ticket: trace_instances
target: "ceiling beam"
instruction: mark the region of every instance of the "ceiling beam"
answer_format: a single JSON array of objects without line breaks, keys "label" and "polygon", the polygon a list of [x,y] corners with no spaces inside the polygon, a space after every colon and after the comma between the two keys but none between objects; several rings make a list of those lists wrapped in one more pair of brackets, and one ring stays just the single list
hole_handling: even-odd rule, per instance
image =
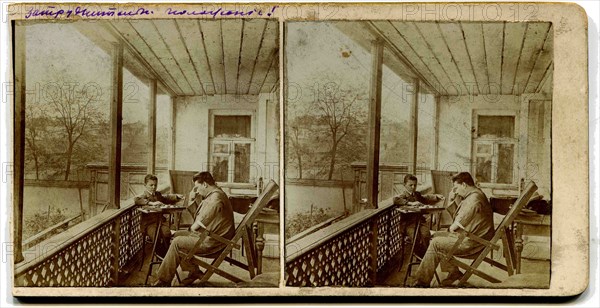
[{"label": "ceiling beam", "polygon": [[131,44],[122,34],[121,32],[116,29],[112,23],[108,22],[103,25],[104,29],[110,33],[114,37],[121,42],[127,49],[136,59],[139,63],[145,67],[156,80],[160,81],[162,88],[166,90],[172,97],[177,97],[178,95],[164,80],[154,69],[139,53]]},{"label": "ceiling beam", "polygon": [[390,51],[397,59],[399,61],[411,71],[409,72],[415,76],[423,82],[423,87],[433,94],[441,95],[440,91],[431,84],[429,82],[414,66],[393,44],[388,37],[381,33],[377,27],[373,25],[372,21],[368,21],[364,23],[365,29],[372,33],[376,38],[380,38],[386,45]]}]

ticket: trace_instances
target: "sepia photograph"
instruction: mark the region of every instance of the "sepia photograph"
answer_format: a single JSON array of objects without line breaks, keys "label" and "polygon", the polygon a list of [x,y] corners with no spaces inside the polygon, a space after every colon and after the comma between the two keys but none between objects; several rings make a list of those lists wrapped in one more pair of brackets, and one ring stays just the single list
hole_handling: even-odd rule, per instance
[{"label": "sepia photograph", "polygon": [[15,176],[15,287],[152,287],[278,287],[280,278],[279,241],[279,23],[275,20],[147,19],[143,20],[79,21],[17,21],[13,23],[15,50],[15,76],[18,95],[15,104],[15,159],[21,166]]},{"label": "sepia photograph", "polygon": [[412,22],[390,20],[336,21],[288,22],[285,26],[285,188],[286,286],[368,286],[457,288],[549,288],[551,276],[551,231],[552,197],[551,174],[551,119],[553,84],[553,24],[545,22]]},{"label": "sepia photograph", "polygon": [[387,299],[400,303],[458,298],[504,300],[586,296],[596,287],[597,231],[593,167],[592,128],[598,128],[591,109],[598,90],[589,85],[597,81],[597,27],[588,4],[544,2],[410,3],[10,3],[2,3],[2,106],[0,152],[3,239],[0,293],[12,294],[12,303],[72,297],[99,299],[185,303],[253,303],[268,301],[373,303]]}]

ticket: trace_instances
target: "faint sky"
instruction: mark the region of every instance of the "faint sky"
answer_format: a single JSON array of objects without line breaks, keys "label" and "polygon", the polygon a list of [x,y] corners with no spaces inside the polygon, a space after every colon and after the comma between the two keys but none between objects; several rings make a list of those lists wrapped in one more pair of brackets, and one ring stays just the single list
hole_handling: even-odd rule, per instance
[{"label": "faint sky", "polygon": [[[53,89],[50,83],[60,81],[77,82],[76,89],[80,89],[87,85],[94,84],[88,88],[90,95],[96,97],[101,110],[108,117],[111,96],[112,64],[111,56],[78,31],[71,23],[47,22],[49,23],[30,23],[26,29],[26,75],[27,89],[35,92],[38,97],[28,96],[28,103],[47,103],[45,96],[48,89]],[[124,86],[123,123],[129,123],[138,122],[147,123],[148,117],[149,88],[126,69],[124,69]],[[98,25],[98,31],[103,31],[98,22],[94,22]],[[66,76],[61,80],[58,76]],[[162,112],[159,116],[166,115]]]},{"label": "faint sky", "polygon": [[[285,70],[289,87],[289,98],[294,102],[305,104],[311,104],[313,97],[310,87],[324,78],[334,81],[346,88],[353,88],[364,93],[366,100],[361,103],[368,104],[369,87],[371,72],[371,57],[370,53],[354,42],[331,23],[325,22],[287,22],[287,28],[285,46],[286,66]],[[402,104],[402,94],[407,85],[403,80],[384,65],[383,76],[382,99],[382,116],[384,122],[396,122],[409,121],[409,104]],[[431,116],[428,108],[419,113],[422,117]],[[410,101],[412,95],[408,94],[404,98]],[[428,100],[433,100],[433,96],[427,96]]]}]

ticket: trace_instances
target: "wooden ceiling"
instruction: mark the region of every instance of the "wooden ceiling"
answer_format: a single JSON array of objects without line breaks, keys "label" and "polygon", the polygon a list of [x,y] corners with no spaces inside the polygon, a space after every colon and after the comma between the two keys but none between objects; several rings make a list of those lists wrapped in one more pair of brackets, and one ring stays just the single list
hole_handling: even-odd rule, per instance
[{"label": "wooden ceiling", "polygon": [[497,94],[516,95],[548,91],[543,88],[551,88],[552,77],[553,33],[551,23],[520,23],[500,22],[496,23],[458,22],[447,23],[427,22],[374,21],[364,22],[336,22],[337,27],[364,48],[370,48],[370,41],[379,38],[386,42],[385,64],[403,78],[420,78],[428,92],[444,95],[480,95]]},{"label": "wooden ceiling", "polygon": [[[236,94],[255,94],[273,91],[279,83],[278,38],[278,24],[276,20],[257,19],[207,20],[185,19],[159,19],[155,20],[123,20],[104,22],[100,26],[106,31],[99,31],[98,25],[79,24],[78,29],[102,47],[110,48],[106,42],[122,40],[128,47],[125,57],[126,67],[135,74],[147,78],[157,77],[167,92],[174,96],[182,96]],[[147,73],[148,66],[153,73]]]}]

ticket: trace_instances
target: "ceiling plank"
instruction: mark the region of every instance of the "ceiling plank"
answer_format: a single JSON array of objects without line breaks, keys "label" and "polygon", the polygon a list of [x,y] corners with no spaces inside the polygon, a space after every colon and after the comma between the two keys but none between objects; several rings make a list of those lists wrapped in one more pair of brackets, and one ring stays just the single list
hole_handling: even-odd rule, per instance
[{"label": "ceiling plank", "polygon": [[279,57],[274,55],[275,56],[271,57],[272,61],[267,74],[261,88],[260,93],[270,93],[274,87],[278,85],[279,77]]},{"label": "ceiling plank", "polygon": [[470,64],[475,76],[478,88],[478,93],[482,95],[489,94],[488,77],[488,69],[486,59],[482,23],[473,23],[463,22],[461,25],[464,35],[464,40],[470,60]]},{"label": "ceiling plank", "polygon": [[517,67],[521,53],[524,39],[524,35],[527,27],[527,23],[511,23],[505,23],[504,40],[504,47],[502,57],[503,61],[502,66],[502,77],[501,82],[502,90],[502,94],[508,95],[512,94],[516,75]]},{"label": "ceiling plank", "polygon": [[211,76],[202,35],[197,20],[193,19],[177,19],[176,22],[179,30],[182,36],[195,70],[202,85],[204,93],[208,95],[213,95],[215,92],[214,83]]},{"label": "ceiling plank", "polygon": [[278,57],[279,44],[278,43],[278,34],[279,26],[277,21],[273,20],[268,20],[262,40],[261,46],[252,77],[250,82],[251,86],[248,92],[250,94],[258,94],[261,90],[265,79],[269,70],[272,61],[271,57]]},{"label": "ceiling plank", "polygon": [[198,22],[201,27],[201,31],[204,37],[204,42],[211,72],[213,78],[216,94],[226,94],[226,84],[225,77],[223,44],[221,32],[221,21],[217,20],[202,20]]},{"label": "ceiling plank", "polygon": [[542,49],[538,51],[537,59],[531,73],[525,89],[525,93],[532,93],[537,92],[540,83],[544,77],[548,68],[552,62],[553,52],[553,26],[550,26],[543,45]]},{"label": "ceiling plank", "polygon": [[415,52],[428,67],[441,83],[439,86],[435,85],[433,86],[437,88],[441,88],[440,92],[441,92],[445,95],[458,95],[458,88],[451,86],[452,82],[430,47],[426,42],[420,31],[413,22],[391,22],[392,24],[403,37]]},{"label": "ceiling plank", "polygon": [[129,22],[144,40],[148,46],[149,46],[160,62],[170,73],[183,92],[183,95],[192,95],[194,94],[193,90],[180,69],[177,69],[177,63],[174,59],[173,56],[165,44],[165,43],[154,24],[152,20],[134,20]]},{"label": "ceiling plank", "polygon": [[502,66],[502,60],[504,23],[483,23],[483,35],[488,76],[488,85],[484,92],[488,94],[501,94]]},{"label": "ceiling plank", "polygon": [[[370,21],[371,25],[389,45],[390,48],[395,49],[396,54],[415,72],[416,76],[412,76],[412,78],[419,76],[428,86],[433,92],[437,92],[434,85],[439,85],[441,84],[437,77],[433,74],[427,65],[419,56],[392,24],[388,21]],[[384,62],[390,62],[385,60],[387,57],[384,58]]]},{"label": "ceiling plank", "polygon": [[479,94],[478,82],[476,80],[474,71],[472,66],[468,48],[465,42],[465,38],[460,23],[438,23],[439,28],[444,38],[451,55],[455,62],[454,62],[461,76],[468,93],[476,95]]},{"label": "ceiling plank", "polygon": [[117,21],[110,21],[110,25],[115,32],[122,37],[125,42],[134,50],[139,54],[139,58],[144,59],[148,65],[154,69],[164,85],[173,91],[176,96],[183,95],[184,91],[179,86],[169,71],[159,60],[157,56],[144,39],[144,38],[140,36],[136,29],[130,24],[128,20],[119,20]]},{"label": "ceiling plank", "polygon": [[437,23],[426,22],[424,23],[420,22],[415,24],[421,35],[435,56],[436,59],[450,80],[449,86],[457,87],[458,91],[457,95],[466,95],[470,94],[466,90],[463,77],[461,75],[457,67],[454,59],[448,48],[445,37],[442,34]]},{"label": "ceiling plank", "polygon": [[535,91],[537,93],[552,94],[553,90],[553,63],[550,63],[550,64],[547,69],[543,79],[541,81],[538,87]]},{"label": "ceiling plank", "polygon": [[535,63],[538,58],[539,52],[543,46],[545,40],[551,23],[529,23],[526,32],[517,72],[513,94],[518,95],[523,94],[526,88],[527,83],[532,73]]},{"label": "ceiling plank", "polygon": [[245,21],[244,25],[243,36],[238,75],[237,93],[242,94],[246,94],[249,92],[250,84],[253,72],[266,26],[266,19],[250,19]]},{"label": "ceiling plank", "polygon": [[225,88],[227,94],[236,94],[236,85],[238,81],[238,77],[239,61],[241,49],[242,33],[245,21],[242,19],[234,19],[221,21],[223,37],[223,44],[225,77]]},{"label": "ceiling plank", "polygon": [[168,55],[172,55],[173,60],[178,68],[182,73],[186,82],[190,85],[192,92],[189,94],[198,95],[204,95],[203,85],[200,81],[188,51],[186,47],[184,39],[178,29],[175,20],[171,19],[162,19],[160,20],[152,20],[155,26],[159,35],[163,41],[168,51]]}]

